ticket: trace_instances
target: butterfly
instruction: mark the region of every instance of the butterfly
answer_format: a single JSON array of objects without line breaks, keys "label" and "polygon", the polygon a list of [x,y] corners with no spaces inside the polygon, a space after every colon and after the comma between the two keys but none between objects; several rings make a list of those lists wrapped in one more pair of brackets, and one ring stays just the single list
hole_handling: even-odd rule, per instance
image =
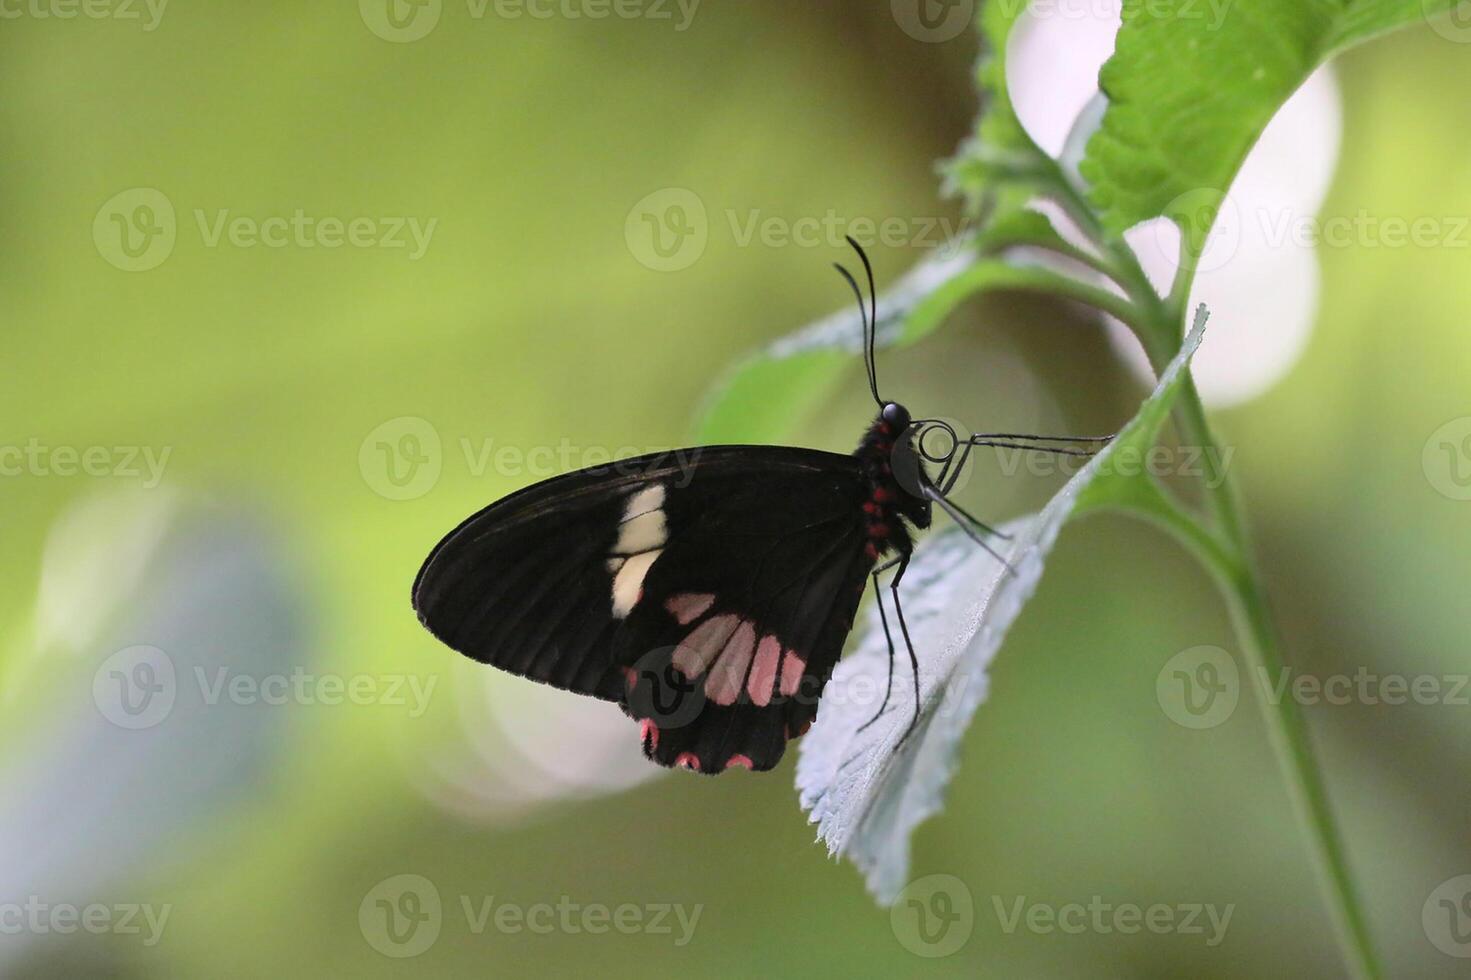
[{"label": "butterfly", "polygon": [[890,653],[889,682],[874,721],[888,710],[896,648],[879,581],[892,568],[887,588],[914,676],[914,719],[919,709],[919,668],[900,599],[900,585],[914,548],[914,531],[929,528],[936,505],[1005,565],[989,541],[1006,536],[975,518],[948,497],[973,450],[987,445],[1086,456],[1097,451],[1061,443],[1106,443],[1111,437],[1047,437],[997,433],[962,436],[944,419],[914,419],[903,405],[880,397],[874,355],[878,313],[872,265],[860,246],[849,238],[867,273],[868,298],[845,266],[836,266],[859,301],[868,385],[879,411],[851,455],[784,446],[724,445],[645,455],[554,477],[511,494],[464,520],[431,551],[413,583],[412,603],[422,624],[444,644],[478,661],[563,690],[618,703],[639,725],[643,752],[656,763],[714,775],[732,767],[763,771],[776,767],[789,741],[804,735],[817,716],[822,690],[839,658],[865,591],[872,582]]}]

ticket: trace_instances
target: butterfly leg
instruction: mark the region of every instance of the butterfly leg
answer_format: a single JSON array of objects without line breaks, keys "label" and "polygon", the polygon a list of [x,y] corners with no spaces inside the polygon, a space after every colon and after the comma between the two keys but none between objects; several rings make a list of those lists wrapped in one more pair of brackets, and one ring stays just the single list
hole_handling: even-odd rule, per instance
[{"label": "butterfly leg", "polygon": [[920,700],[919,665],[904,617],[899,591],[899,585],[910,562],[910,554],[906,552],[897,558],[898,568],[889,584],[901,630],[911,665],[913,683],[914,703],[913,716],[904,734],[896,745],[896,749],[903,744],[914,730],[919,720]]},{"label": "butterfly leg", "polygon": [[[938,504],[966,535],[998,561],[1008,573],[1015,574],[1015,570],[1007,560],[989,544],[974,525],[979,523],[941,493],[938,489],[931,485],[925,485],[924,494],[926,498]],[[895,581],[899,576],[896,573]]]},{"label": "butterfly leg", "polygon": [[865,722],[858,730],[860,732],[872,725],[885,713],[892,689],[896,652],[892,634],[886,615],[879,578],[880,574],[898,563],[901,560],[897,557],[875,568],[871,573],[870,577],[873,583],[875,598],[888,647],[888,673],[884,697],[878,710],[869,721]]}]

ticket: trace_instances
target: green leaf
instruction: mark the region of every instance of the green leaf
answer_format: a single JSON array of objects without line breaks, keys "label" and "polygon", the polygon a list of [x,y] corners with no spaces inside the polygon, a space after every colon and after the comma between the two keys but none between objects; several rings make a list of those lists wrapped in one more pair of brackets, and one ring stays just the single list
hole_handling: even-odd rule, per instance
[{"label": "green leaf", "polygon": [[1277,110],[1316,68],[1347,46],[1450,9],[1456,0],[1233,0],[1224,4],[1194,0],[1125,0],[1115,51],[1100,73],[1100,86],[1110,101],[1101,127],[1089,143],[1081,168],[1107,231],[1116,234],[1152,217],[1169,215],[1199,247],[1214,218],[1215,209],[1245,157]]},{"label": "green leaf", "polygon": [[977,85],[985,105],[978,118],[975,132],[961,147],[954,158],[942,164],[949,192],[962,194],[968,199],[971,213],[980,213],[985,202],[999,202],[1005,210],[1015,210],[1024,204],[1029,194],[1024,188],[1015,186],[1016,181],[1033,173],[1046,158],[1021,124],[1014,111],[1006,84],[1005,53],[1011,30],[1026,8],[1026,2],[988,2],[983,7],[978,23],[985,52],[977,68]]}]

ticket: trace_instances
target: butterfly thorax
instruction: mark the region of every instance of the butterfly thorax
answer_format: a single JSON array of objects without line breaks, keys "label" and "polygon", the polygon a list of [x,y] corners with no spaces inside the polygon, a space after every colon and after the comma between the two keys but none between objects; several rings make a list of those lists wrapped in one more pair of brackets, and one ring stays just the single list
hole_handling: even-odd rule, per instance
[{"label": "butterfly thorax", "polygon": [[876,558],[892,550],[907,553],[912,545],[906,522],[925,529],[930,523],[930,503],[907,488],[896,473],[895,458],[896,448],[914,458],[909,444],[909,413],[896,403],[888,403],[869,427],[854,454],[861,464],[868,483],[869,492],[863,506],[870,556]]}]

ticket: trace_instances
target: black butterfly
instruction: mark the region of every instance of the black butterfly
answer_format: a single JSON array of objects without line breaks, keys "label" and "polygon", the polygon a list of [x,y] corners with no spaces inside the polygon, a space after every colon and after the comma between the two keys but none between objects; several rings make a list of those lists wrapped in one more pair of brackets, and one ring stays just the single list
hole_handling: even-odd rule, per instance
[{"label": "black butterfly", "polygon": [[[936,504],[992,555],[986,536],[1002,537],[946,497],[975,446],[1000,446],[1086,456],[1094,450],[1029,445],[1038,442],[1105,442],[1112,437],[1070,439],[1004,434],[960,436],[942,419],[913,420],[902,405],[879,397],[874,360],[877,308],[871,264],[851,237],[868,275],[869,299],[841,265],[862,311],[869,387],[880,411],[852,455],[789,447],[729,445],[642,456],[554,478],[516,492],[470,517],[442,540],[425,561],[413,586],[412,602],[424,626],[447,645],[481,662],[566,690],[617,702],[640,724],[644,753],[659,764],[716,774],[733,765],[763,771],[776,766],[789,740],[804,734],[816,717],[820,694],[839,657],[869,578],[895,567],[889,588],[915,678],[915,712],[919,699],[917,663],[897,591],[914,548],[910,528],[928,528]],[[889,633],[890,683],[896,645]],[[875,719],[888,708],[888,689]],[[890,625],[878,594],[885,632]],[[933,433],[942,445],[924,446]]]}]

